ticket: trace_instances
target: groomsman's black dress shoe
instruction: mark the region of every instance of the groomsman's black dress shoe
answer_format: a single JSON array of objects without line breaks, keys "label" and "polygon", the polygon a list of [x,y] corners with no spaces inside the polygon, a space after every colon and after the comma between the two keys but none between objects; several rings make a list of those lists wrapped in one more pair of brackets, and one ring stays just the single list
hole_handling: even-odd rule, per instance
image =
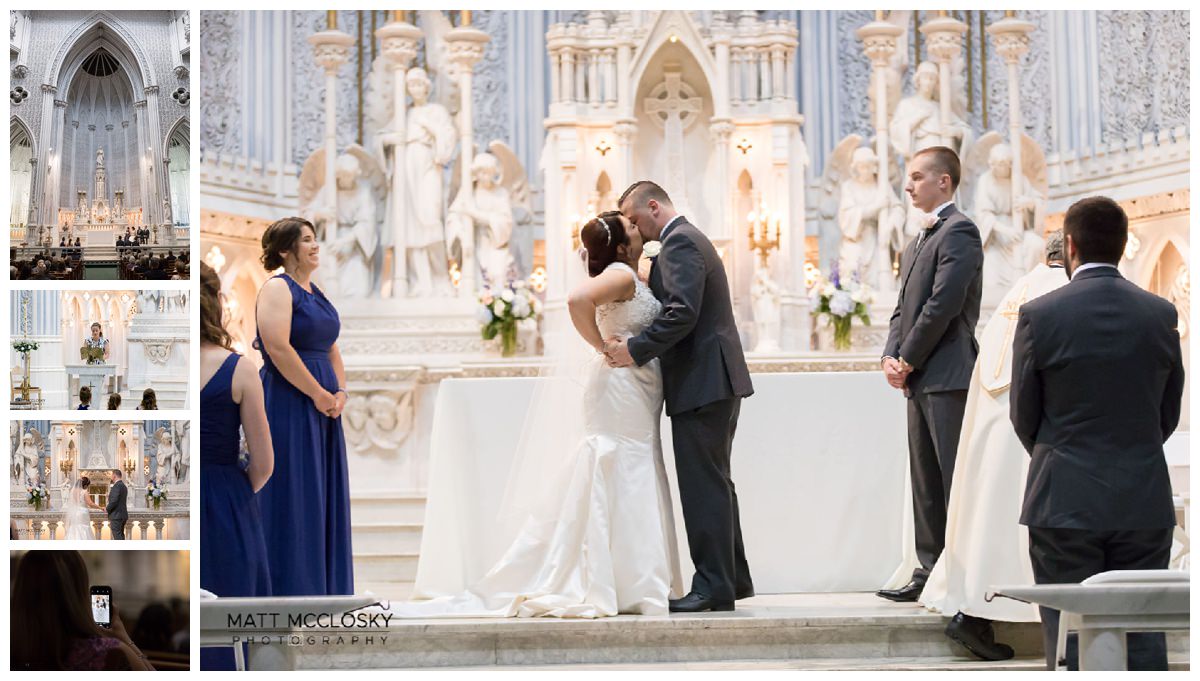
[{"label": "groomsman's black dress shoe", "polygon": [[984,660],[997,661],[1010,659],[1014,657],[1014,651],[1011,646],[996,642],[994,636],[994,629],[991,621],[983,618],[978,618],[959,612],[951,620],[945,630],[945,634],[951,639],[962,645],[973,654]]},{"label": "groomsman's black dress shoe", "polygon": [[877,596],[896,602],[916,602],[919,598],[925,586],[924,582],[911,581],[900,589],[882,589],[876,592]]},{"label": "groomsman's black dress shoe", "polygon": [[735,605],[733,601],[721,601],[695,592],[691,592],[682,598],[669,601],[669,612],[692,613],[711,611],[715,612],[726,611],[734,611]]}]

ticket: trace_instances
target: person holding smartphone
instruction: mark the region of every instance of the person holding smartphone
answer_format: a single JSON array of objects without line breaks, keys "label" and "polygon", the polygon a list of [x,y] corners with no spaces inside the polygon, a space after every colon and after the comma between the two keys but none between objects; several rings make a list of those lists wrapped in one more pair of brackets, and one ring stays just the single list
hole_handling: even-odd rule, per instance
[{"label": "person holding smartphone", "polygon": [[[121,670],[150,671],[154,668],[127,633],[109,587],[90,587],[87,567],[78,551],[29,551],[19,560],[13,580],[10,629],[11,670]],[[100,624],[98,620],[107,620],[107,627]]]}]

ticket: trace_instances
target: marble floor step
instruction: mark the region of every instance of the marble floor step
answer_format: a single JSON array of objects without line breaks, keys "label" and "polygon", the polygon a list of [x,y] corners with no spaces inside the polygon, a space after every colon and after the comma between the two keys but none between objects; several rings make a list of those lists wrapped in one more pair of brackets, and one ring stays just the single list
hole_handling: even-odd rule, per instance
[{"label": "marble floor step", "polygon": [[423,526],[418,523],[378,522],[358,522],[356,518],[352,523],[353,543],[354,550],[369,553],[386,553],[415,554],[419,552]]},{"label": "marble floor step", "polygon": [[392,582],[411,581],[415,580],[418,557],[415,552],[407,553],[395,551],[382,552],[358,551],[357,546],[353,556],[355,571],[355,581],[364,583],[377,582]]},{"label": "marble floor step", "polygon": [[[919,660],[932,662],[957,658],[968,660],[967,653],[943,635],[946,619],[915,605],[889,603],[869,593],[766,595],[739,602],[736,612],[689,615],[623,616],[593,620],[459,618],[424,620],[392,620],[385,629],[372,630],[373,638],[352,645],[307,645],[294,651],[300,668],[353,668],[496,667],[570,665],[683,665],[744,660],[755,661]],[[1021,658],[1035,659],[1042,653],[1039,624],[998,624],[997,638],[1013,646]]]},{"label": "marble floor step", "polygon": [[426,500],[424,494],[404,491],[376,491],[372,492],[357,492],[351,500],[353,521],[357,524],[386,523],[423,524],[424,519],[425,506]]},{"label": "marble floor step", "polygon": [[[425,670],[450,671],[477,671],[488,670],[521,671],[598,671],[611,673],[630,671],[818,671],[1043,671],[1045,666],[1044,659],[1040,656],[1016,658],[1011,660],[994,662],[956,657],[856,659],[729,660],[708,662],[682,663],[614,664],[573,664],[530,666],[425,668]],[[1185,658],[1169,660],[1169,671],[1190,671],[1190,661]]]}]

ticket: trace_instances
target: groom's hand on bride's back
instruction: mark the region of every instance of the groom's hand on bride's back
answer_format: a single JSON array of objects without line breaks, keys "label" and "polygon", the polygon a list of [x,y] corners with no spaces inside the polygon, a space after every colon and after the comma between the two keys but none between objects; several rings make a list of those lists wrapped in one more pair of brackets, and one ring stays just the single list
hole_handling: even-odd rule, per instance
[{"label": "groom's hand on bride's back", "polygon": [[608,365],[614,368],[628,367],[634,364],[625,340],[613,338],[605,341],[604,352]]}]

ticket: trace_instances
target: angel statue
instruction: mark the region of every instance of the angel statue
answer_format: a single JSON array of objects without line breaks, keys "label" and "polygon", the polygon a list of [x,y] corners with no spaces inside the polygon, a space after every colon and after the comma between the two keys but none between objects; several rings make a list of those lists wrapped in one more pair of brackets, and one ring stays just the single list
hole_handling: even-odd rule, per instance
[{"label": "angel statue", "polygon": [[[512,197],[507,187],[502,184],[503,177],[500,162],[495,154],[484,152],[475,156],[471,168],[474,186],[460,190],[450,206],[447,221],[447,242],[450,253],[466,251],[473,242],[484,281],[495,287],[507,283],[509,270],[514,260],[509,247],[515,221]],[[503,145],[493,141],[492,148]]]},{"label": "angel statue", "polygon": [[449,112],[444,105],[429,101],[431,81],[423,68],[412,68],[406,74],[406,84],[413,103],[407,115],[405,162],[407,196],[407,249],[415,285],[409,289],[414,296],[430,295],[434,290],[434,276],[445,274],[446,262],[443,243],[445,239],[444,209],[445,199],[444,171],[452,160],[457,140],[457,131]]},{"label": "angel statue", "polygon": [[20,444],[14,455],[12,477],[15,481],[28,485],[37,483],[41,478],[39,463],[44,443],[41,434],[35,429],[31,429],[22,434]]},{"label": "angel statue", "polygon": [[899,199],[888,187],[880,187],[878,180],[878,158],[871,147],[856,147],[848,159],[835,157],[831,162],[849,166],[843,173],[845,179],[840,183],[837,222],[842,238],[839,259],[839,270],[844,273],[858,273],[859,280],[874,288],[882,288],[890,281],[892,253],[902,249],[901,229],[905,213]]},{"label": "angel statue", "polygon": [[335,160],[335,205],[328,206],[322,192],[325,174],[325,154],[323,149],[316,150],[306,162],[301,174],[300,198],[304,213],[316,224],[323,227],[337,263],[336,284],[337,294],[344,298],[368,298],[373,290],[377,256],[381,239],[379,213],[384,204],[387,189],[385,175],[377,160],[357,144],[353,144]]},{"label": "angel statue", "polygon": [[771,278],[769,268],[757,264],[751,289],[751,294],[756,332],[756,341],[754,352],[771,352],[780,350],[779,340],[781,324],[781,308],[782,290],[778,283]]},{"label": "angel statue", "polygon": [[1016,280],[1032,269],[1041,261],[1045,242],[1041,235],[1045,217],[1047,180],[1044,155],[1037,143],[1023,134],[1021,191],[1013,211],[1013,154],[1010,145],[1003,141],[999,133],[993,131],[986,134],[973,147],[966,160],[965,174],[969,179],[966,187],[973,198],[972,213],[979,228],[984,250],[983,288],[985,301],[1010,289]]},{"label": "angel statue", "polygon": [[165,427],[159,427],[154,434],[156,446],[156,461],[157,467],[155,479],[159,484],[163,484],[174,481],[172,476],[176,462],[178,451],[175,445],[174,437],[170,430]]}]

